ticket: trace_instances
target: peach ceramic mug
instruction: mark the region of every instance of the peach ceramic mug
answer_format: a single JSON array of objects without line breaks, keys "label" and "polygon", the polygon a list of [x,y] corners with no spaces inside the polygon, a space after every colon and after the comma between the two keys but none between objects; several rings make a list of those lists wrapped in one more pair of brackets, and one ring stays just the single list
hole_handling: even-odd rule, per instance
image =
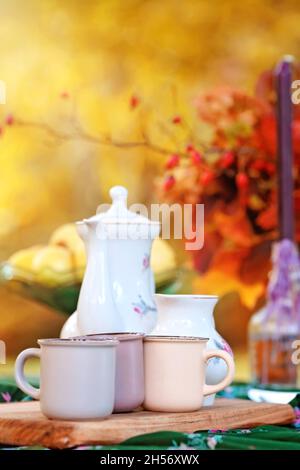
[{"label": "peach ceramic mug", "polygon": [[115,333],[93,334],[82,336],[79,338],[99,339],[109,337],[118,340],[116,364],[116,376],[115,397],[114,412],[129,412],[142,405],[144,398],[144,377],[143,342],[144,334],[140,333]]},{"label": "peach ceramic mug", "polygon": [[[230,354],[221,350],[206,350],[207,338],[176,336],[147,336],[144,340],[145,395],[144,408],[151,411],[170,412],[186,412],[199,410],[202,406],[204,397],[222,390],[232,382],[234,375],[234,362]],[[206,385],[205,380],[206,361],[214,357],[222,358],[226,362],[228,369],[226,377],[216,385]]]},{"label": "peach ceramic mug", "polygon": [[[54,339],[43,339],[37,341],[41,348],[33,348],[27,349],[20,353],[16,360],[15,367],[15,378],[19,388],[34,399],[40,399],[41,410],[48,418],[67,420],[77,420],[102,418],[111,414],[113,410],[115,394],[116,349],[118,342],[112,339],[94,340]],[[26,360],[31,357],[39,357],[41,361],[40,390],[29,384],[24,375],[24,367]]]}]

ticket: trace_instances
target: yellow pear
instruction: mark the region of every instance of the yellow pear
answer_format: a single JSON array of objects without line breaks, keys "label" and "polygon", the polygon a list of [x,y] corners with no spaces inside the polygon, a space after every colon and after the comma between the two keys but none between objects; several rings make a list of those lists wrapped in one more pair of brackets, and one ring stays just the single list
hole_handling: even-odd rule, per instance
[{"label": "yellow pear", "polygon": [[54,246],[48,245],[37,252],[33,260],[33,268],[36,274],[36,281],[49,286],[57,285],[69,282],[75,282],[74,273],[74,266],[71,252],[67,249],[61,246]]},{"label": "yellow pear", "polygon": [[18,251],[11,256],[8,261],[14,267],[25,271],[24,276],[26,273],[27,270],[29,274],[34,272],[33,264],[33,260],[36,254],[42,249],[43,249],[43,245],[36,245],[31,247],[24,249]]},{"label": "yellow pear", "polygon": [[71,223],[60,226],[56,229],[51,236],[49,241],[50,245],[55,245],[69,249],[73,258],[74,269],[77,271],[82,273],[85,267],[86,263],[86,256],[84,243],[78,234],[76,228],[75,224]]}]

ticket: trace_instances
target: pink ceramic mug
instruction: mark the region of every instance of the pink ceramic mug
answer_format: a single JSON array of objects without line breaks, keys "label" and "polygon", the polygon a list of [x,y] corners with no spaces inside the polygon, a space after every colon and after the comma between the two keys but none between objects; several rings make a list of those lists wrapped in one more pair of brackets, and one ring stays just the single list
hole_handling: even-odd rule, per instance
[{"label": "pink ceramic mug", "polygon": [[[148,336],[144,339],[145,383],[145,395],[144,408],[151,411],[170,412],[186,412],[199,410],[202,406],[204,397],[222,390],[232,382],[234,374],[234,362],[230,354],[221,350],[206,350],[207,338],[176,336]],[[213,357],[221,357],[226,363],[228,368],[226,377],[216,385],[207,385],[205,381],[205,372],[207,360]]]},{"label": "pink ceramic mug", "polygon": [[143,341],[144,335],[141,333],[107,333],[103,334],[96,334],[81,336],[81,338],[96,339],[110,338],[118,340],[117,350],[116,371],[115,398],[114,413],[131,411],[141,406],[144,400],[144,376]]}]

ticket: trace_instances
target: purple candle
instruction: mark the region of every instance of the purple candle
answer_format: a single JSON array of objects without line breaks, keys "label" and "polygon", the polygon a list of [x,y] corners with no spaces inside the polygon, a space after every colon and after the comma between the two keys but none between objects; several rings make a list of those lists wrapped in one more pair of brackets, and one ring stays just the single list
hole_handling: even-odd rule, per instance
[{"label": "purple candle", "polygon": [[294,211],[293,188],[293,160],[292,137],[292,110],[291,91],[292,73],[291,66],[293,59],[291,56],[285,56],[278,64],[275,71],[276,80],[277,102],[277,133],[278,137],[277,141],[278,177],[278,191],[280,239],[294,239]]}]

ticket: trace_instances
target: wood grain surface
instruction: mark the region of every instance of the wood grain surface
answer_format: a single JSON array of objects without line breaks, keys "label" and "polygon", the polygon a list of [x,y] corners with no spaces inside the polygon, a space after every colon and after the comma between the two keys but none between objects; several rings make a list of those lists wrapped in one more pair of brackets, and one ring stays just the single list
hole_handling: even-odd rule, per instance
[{"label": "wood grain surface", "polygon": [[293,409],[288,405],[278,405],[262,403],[255,403],[247,400],[233,399],[217,399],[213,407],[206,407],[196,412],[182,413],[164,413],[141,411],[123,414],[116,414],[106,419],[91,421],[66,421],[50,420],[43,416],[40,411],[39,402],[25,402],[0,404],[0,444],[19,445],[40,445],[51,448],[68,448],[80,445],[97,444],[107,445],[119,443],[131,437],[142,434],[165,430],[191,433],[199,430],[218,429],[246,428],[266,424],[286,424],[292,422],[294,418]]}]

